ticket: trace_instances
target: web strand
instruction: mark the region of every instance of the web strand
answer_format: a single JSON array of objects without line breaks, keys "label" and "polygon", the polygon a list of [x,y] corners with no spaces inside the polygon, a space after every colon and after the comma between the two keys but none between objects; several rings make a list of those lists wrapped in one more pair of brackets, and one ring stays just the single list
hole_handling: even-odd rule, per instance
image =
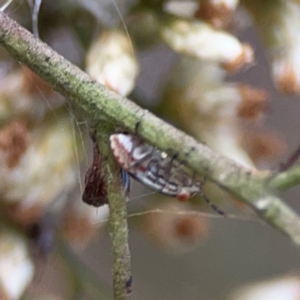
[{"label": "web strand", "polygon": [[32,22],[32,26],[33,34],[35,38],[39,39],[38,21],[38,17],[42,0],[28,0],[28,3],[31,9]]},{"label": "web strand", "polygon": [[1,12],[4,12],[9,5],[14,1],[12,0],[7,0],[6,3],[3,4],[0,9]]},{"label": "web strand", "polygon": [[[258,223],[262,225],[265,225],[264,221],[263,223],[259,218],[241,216],[233,214],[226,214],[226,216],[222,216],[222,215],[205,212],[199,211],[186,210],[180,211],[172,211],[156,208],[158,209],[151,209],[140,212],[136,212],[128,214],[127,217],[128,218],[140,217],[144,216],[148,214],[161,214],[179,216],[197,216],[203,218],[215,219],[224,220],[235,220],[239,221],[248,222]],[[108,219],[104,219],[104,220],[96,222],[94,225],[105,223],[109,220]]]}]

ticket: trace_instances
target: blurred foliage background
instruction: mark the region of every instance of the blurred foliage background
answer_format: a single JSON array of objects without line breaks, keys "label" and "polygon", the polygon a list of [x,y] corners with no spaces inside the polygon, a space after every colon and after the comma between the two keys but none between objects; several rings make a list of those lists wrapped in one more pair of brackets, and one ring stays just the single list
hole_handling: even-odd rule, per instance
[{"label": "blurred foliage background", "polygon": [[[74,0],[55,1],[13,0],[4,12],[32,31],[62,55],[114,91],[133,100],[216,150],[246,166],[255,169],[273,169],[298,146],[300,71],[300,3],[296,0],[252,1],[224,0],[174,1]],[[84,187],[84,175],[92,160],[92,150],[87,118],[28,69],[11,58],[8,53],[0,49],[0,186],[1,212],[0,247],[0,299],[112,299],[111,282],[112,252],[105,224],[109,213],[107,207],[94,208],[83,203],[81,198]],[[299,253],[288,240],[264,224],[247,208],[212,184],[206,183],[205,191],[209,198],[228,214],[227,218],[216,216],[196,196],[188,203],[182,203],[147,190],[137,182],[133,182],[128,209],[132,257],[133,291],[132,299],[166,300],[197,299],[205,300],[230,299],[235,300],[300,299]],[[293,189],[284,197],[298,210],[298,189]]]}]

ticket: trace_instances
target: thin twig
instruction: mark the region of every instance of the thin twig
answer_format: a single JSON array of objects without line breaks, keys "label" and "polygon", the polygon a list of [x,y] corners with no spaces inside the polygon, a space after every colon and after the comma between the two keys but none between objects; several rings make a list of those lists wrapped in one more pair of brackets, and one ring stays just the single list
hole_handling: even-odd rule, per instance
[{"label": "thin twig", "polygon": [[109,137],[112,132],[113,128],[111,124],[103,122],[98,126],[97,134],[97,138],[99,150],[101,157],[105,183],[107,191],[108,199],[110,210],[109,222],[110,232],[114,262],[113,269],[113,280],[114,300],[126,300],[130,298],[131,290],[131,283],[132,279],[131,272],[131,268],[130,253],[128,241],[128,230],[126,204],[126,197],[121,178],[120,168],[116,163],[111,153],[109,145]]},{"label": "thin twig", "polygon": [[300,144],[295,151],[293,153],[288,159],[285,163],[281,163],[278,170],[277,169],[277,173],[280,173],[285,171],[292,167],[297,160],[299,159],[300,155]]},{"label": "thin twig", "polygon": [[300,169],[299,165],[289,169],[284,172],[281,172],[276,175],[270,179],[269,185],[274,189],[279,190],[287,190],[287,189],[300,184]]},{"label": "thin twig", "polygon": [[300,155],[300,144],[298,147],[292,155],[288,159],[286,162],[281,164],[279,169],[278,172],[282,172],[285,171],[291,167],[298,159]]}]

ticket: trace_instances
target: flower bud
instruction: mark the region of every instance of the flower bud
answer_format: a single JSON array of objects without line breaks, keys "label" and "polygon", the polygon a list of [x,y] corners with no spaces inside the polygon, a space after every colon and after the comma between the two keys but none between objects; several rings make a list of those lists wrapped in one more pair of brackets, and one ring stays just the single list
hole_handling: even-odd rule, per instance
[{"label": "flower bud", "polygon": [[224,31],[220,31],[213,28],[209,25],[201,21],[170,18],[162,23],[161,28],[161,34],[162,38],[174,51],[205,60],[220,63],[226,70],[231,72],[237,70],[245,64],[253,61],[253,53],[252,48],[248,45],[240,43],[234,36]]},{"label": "flower bud", "polygon": [[22,236],[12,231],[2,227],[1,226],[0,237],[0,291],[1,299],[16,300],[20,298],[24,291],[31,281],[33,276],[34,271],[34,267],[33,263],[30,258],[27,246],[25,240]]},{"label": "flower bud", "polygon": [[190,18],[191,16],[192,18],[195,13],[199,5],[197,2],[193,1],[172,1],[172,0],[164,3],[164,11],[168,12],[167,13],[181,17]]},{"label": "flower bud", "polygon": [[285,300],[300,300],[300,277],[292,277],[280,278],[253,284],[239,288],[229,299],[232,300],[268,300],[272,299]]},{"label": "flower bud", "polygon": [[286,93],[300,93],[300,59],[299,55],[300,49],[300,38],[299,34],[300,28],[300,4],[293,1],[284,1],[286,0],[257,2],[250,0],[245,1],[246,6],[252,14],[264,41],[271,59],[271,66],[273,78],[279,90]]},{"label": "flower bud", "polygon": [[204,0],[206,1],[201,1],[201,3],[197,12],[196,11],[196,16],[209,23],[214,27],[217,28],[223,28],[228,25],[229,22],[239,2],[238,0]]},{"label": "flower bud", "polygon": [[133,47],[129,37],[121,31],[117,30],[106,30],[100,34],[91,47],[87,55],[86,64],[86,70],[93,78],[122,96],[126,96],[133,90],[138,72],[138,64],[134,54]]}]

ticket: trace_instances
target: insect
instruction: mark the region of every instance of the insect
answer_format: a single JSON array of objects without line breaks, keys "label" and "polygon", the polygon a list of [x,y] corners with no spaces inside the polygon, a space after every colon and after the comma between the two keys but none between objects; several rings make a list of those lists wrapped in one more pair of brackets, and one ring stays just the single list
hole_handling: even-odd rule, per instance
[{"label": "insect", "polygon": [[118,134],[113,134],[110,138],[110,143],[114,156],[121,167],[128,172],[135,178],[149,187],[165,195],[176,197],[182,201],[187,200],[201,189],[201,185],[200,181],[194,180],[191,172],[177,160],[173,157],[168,156],[167,154],[146,143],[136,136],[131,134],[120,133]]},{"label": "insect", "polygon": [[[105,180],[105,175],[102,168],[101,159],[101,155],[96,141],[92,136],[93,146],[93,160],[91,165],[87,171],[85,177],[85,188],[82,196],[82,200],[86,203],[93,206],[98,207],[108,203],[106,183]],[[123,183],[125,192],[128,195],[130,187],[129,175],[125,170],[121,169],[121,179]]]},{"label": "insect", "polygon": [[110,136],[110,145],[114,156],[119,165],[133,177],[148,187],[167,196],[175,197],[184,202],[197,193],[201,195],[208,204],[216,211],[223,216],[225,214],[210,202],[208,198],[204,196],[202,190],[203,180],[200,178],[195,176],[193,171],[192,171],[180,163],[174,156],[172,157],[166,153],[148,144],[138,137],[132,134],[126,133],[118,133]]}]

